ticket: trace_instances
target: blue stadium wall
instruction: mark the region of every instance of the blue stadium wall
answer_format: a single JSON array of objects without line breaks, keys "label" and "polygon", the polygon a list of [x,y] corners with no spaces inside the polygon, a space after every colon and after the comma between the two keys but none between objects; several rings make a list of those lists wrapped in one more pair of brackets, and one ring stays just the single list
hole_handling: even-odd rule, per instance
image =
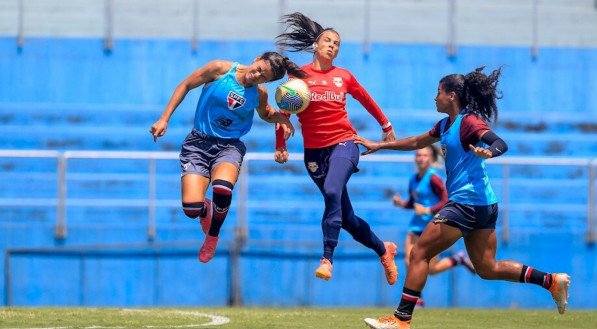
[{"label": "blue stadium wall", "polygon": [[[9,128],[23,120],[18,110],[39,107],[41,117],[56,104],[74,109],[91,105],[98,110],[115,106],[150,107],[152,112],[129,127],[142,127],[143,135],[160,113],[177,84],[195,69],[212,59],[230,59],[249,64],[260,52],[273,49],[269,42],[228,42],[202,41],[197,51],[192,52],[188,41],[158,40],[116,40],[113,51],[105,52],[100,39],[26,39],[23,49],[16,49],[14,38],[1,38],[0,43],[0,107],[12,109],[14,113],[2,112],[2,124]],[[479,66],[494,68],[505,65],[500,85],[504,95],[500,105],[502,111],[528,117],[552,113],[582,115],[594,119],[597,113],[597,49],[540,48],[537,59],[531,59],[529,48],[461,46],[455,58],[447,58],[444,46],[372,44],[370,55],[364,56],[361,45],[345,43],[336,65],[348,67],[384,109],[398,109],[394,122],[400,122],[399,109],[432,109],[438,79],[449,73],[470,71]],[[207,265],[196,262],[195,253],[200,241],[196,225],[189,221],[170,225],[166,222],[160,224],[154,244],[195,241],[197,246],[165,247],[158,253],[143,247],[126,250],[83,251],[66,256],[28,255],[13,254],[10,260],[10,273],[0,285],[0,295],[9,296],[12,305],[179,306],[205,306],[226,305],[230,300],[230,263],[224,252]],[[242,300],[247,305],[394,306],[399,300],[405,267],[398,261],[402,275],[396,286],[390,287],[384,282],[378,260],[361,248],[355,261],[342,257],[342,250],[335,264],[334,278],[329,282],[318,281],[311,275],[318,262],[317,253],[308,248],[303,257],[284,258],[285,249],[278,255],[265,255],[256,249],[241,256]],[[597,308],[597,255],[594,246],[585,244],[583,234],[573,230],[543,233],[540,228],[534,231],[512,231],[509,244],[499,244],[498,256],[502,259],[515,259],[543,270],[572,273],[570,308]],[[69,227],[67,240],[54,240],[53,225],[55,209],[49,207],[41,212],[33,212],[19,218],[0,215],[0,249],[89,246],[94,245],[141,245],[147,242],[145,222],[98,224],[110,212],[77,219]],[[429,306],[554,308],[549,295],[538,287],[480,280],[460,269],[430,278],[424,295]],[[186,113],[186,120],[176,118],[176,127],[187,132],[198,92],[187,97],[179,112]],[[6,138],[1,142],[2,148],[28,148],[69,149],[68,145],[50,146]],[[155,144],[148,137],[145,142],[123,147],[128,150],[165,150],[164,144]],[[122,131],[128,126],[108,112],[106,130]],[[403,229],[380,227],[388,230],[399,243],[404,237]],[[299,64],[309,62],[309,55],[292,55]],[[233,211],[227,223],[227,237],[235,223]],[[114,145],[99,145],[88,149],[115,149]],[[291,236],[280,227],[279,238]],[[35,141],[36,131],[33,126],[28,135]],[[316,223],[310,238],[319,234]],[[10,194],[9,183],[0,193]],[[255,126],[269,132],[270,126]],[[102,125],[101,112],[96,125]],[[267,148],[251,150],[269,152]],[[0,268],[6,271],[6,262]]]}]

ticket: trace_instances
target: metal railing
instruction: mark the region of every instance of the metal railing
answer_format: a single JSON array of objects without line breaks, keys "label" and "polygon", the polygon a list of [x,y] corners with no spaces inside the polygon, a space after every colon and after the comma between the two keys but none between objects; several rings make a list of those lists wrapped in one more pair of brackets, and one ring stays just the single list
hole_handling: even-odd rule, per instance
[{"label": "metal railing", "polygon": [[[156,233],[156,209],[158,205],[156,193],[156,160],[177,160],[178,156],[177,152],[122,152],[100,151],[70,151],[0,150],[0,159],[21,158],[47,158],[56,160],[56,196],[55,200],[56,214],[54,236],[58,239],[66,239],[68,235],[67,209],[72,206],[89,205],[98,206],[98,200],[91,200],[74,202],[68,195],[69,162],[78,159],[94,160],[107,159],[116,161],[125,160],[139,160],[148,162],[147,172],[148,190],[146,201],[138,202],[138,206],[146,207],[148,216],[147,229],[148,244],[141,247],[144,257],[157,257],[166,255],[160,251],[160,244],[153,244]],[[597,159],[532,158],[524,157],[503,157],[489,160],[488,167],[501,166],[501,186],[500,215],[502,243],[507,243],[510,236],[510,187],[511,167],[519,165],[528,166],[572,166],[588,170],[587,176],[586,243],[593,244],[596,240],[596,215],[595,210],[596,194],[595,190]],[[229,278],[230,290],[229,305],[242,305],[240,262],[241,257],[257,256],[246,250],[251,215],[249,211],[249,189],[252,167],[256,162],[273,161],[271,153],[248,153],[245,157],[236,189],[237,199],[237,223],[234,229],[235,235],[224,252],[228,257],[230,268]],[[104,246],[109,251],[95,250],[91,247],[84,249],[67,249],[59,248],[7,250],[4,269],[8,271],[5,277],[7,288],[5,298],[6,305],[11,305],[12,301],[10,290],[10,258],[12,254],[33,255],[45,254],[79,258],[84,267],[84,256],[91,255],[98,257],[112,257],[114,246]],[[368,163],[374,162],[413,163],[412,155],[368,155],[361,158],[361,162]],[[48,206],[48,200],[29,199],[19,201],[21,206]],[[120,250],[115,253],[133,257],[140,253],[134,250]],[[130,200],[126,202],[104,202],[99,205],[104,207],[128,204]],[[7,205],[15,199],[7,198],[0,194],[0,205]],[[291,154],[289,161],[302,161],[302,154]],[[187,250],[173,253],[193,254]],[[85,297],[81,296],[82,300],[84,305]],[[300,257],[300,253],[293,256]],[[273,254],[269,257],[278,257]]]},{"label": "metal railing", "polygon": [[[74,202],[68,195],[69,162],[75,159],[82,159],[145,160],[148,164],[147,178],[148,184],[148,190],[147,199],[138,201],[138,206],[147,208],[148,217],[147,232],[147,241],[153,241],[156,235],[156,207],[158,207],[156,193],[156,160],[177,160],[178,152],[77,151],[67,151],[63,152],[53,151],[21,150],[0,150],[0,158],[51,158],[56,159],[56,172],[57,180],[55,204],[56,209],[55,230],[55,239],[66,239],[68,234],[67,215],[69,206],[76,206],[85,205],[85,202]],[[510,190],[510,168],[517,165],[532,166],[570,166],[587,169],[586,242],[593,245],[597,239],[597,227],[595,203],[597,194],[595,190],[597,159],[575,158],[570,159],[543,157],[538,158],[505,156],[500,158],[492,159],[487,162],[488,168],[494,166],[501,166],[502,171],[500,207],[501,233],[502,242],[507,243],[510,235],[510,227],[509,222],[511,209]],[[250,169],[255,162],[272,161],[272,154],[266,153],[247,153],[245,157],[236,189],[238,218],[235,230],[237,240],[242,244],[246,240],[250,214],[248,209]],[[361,158],[360,162],[381,162],[412,163],[412,155],[368,155]],[[38,200],[32,198],[20,200],[18,204],[33,206],[47,205],[48,199]],[[302,161],[302,154],[290,154],[290,161]],[[0,194],[0,203],[6,205],[14,199],[4,197]],[[103,206],[116,206],[123,203],[114,202],[103,202]],[[97,201],[86,201],[97,206]],[[492,181],[499,181],[499,178],[493,178]],[[543,205],[537,204],[537,208]]]}]

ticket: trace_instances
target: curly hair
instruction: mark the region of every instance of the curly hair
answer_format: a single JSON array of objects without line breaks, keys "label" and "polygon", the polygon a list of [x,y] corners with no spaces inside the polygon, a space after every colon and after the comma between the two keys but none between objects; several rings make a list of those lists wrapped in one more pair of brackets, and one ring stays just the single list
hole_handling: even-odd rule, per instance
[{"label": "curly hair", "polygon": [[446,92],[455,92],[462,108],[465,114],[470,113],[475,114],[487,122],[497,121],[498,111],[496,100],[502,98],[502,93],[497,88],[502,67],[498,68],[487,75],[482,72],[485,67],[481,67],[465,75],[457,74],[447,75],[440,80],[440,83]]}]

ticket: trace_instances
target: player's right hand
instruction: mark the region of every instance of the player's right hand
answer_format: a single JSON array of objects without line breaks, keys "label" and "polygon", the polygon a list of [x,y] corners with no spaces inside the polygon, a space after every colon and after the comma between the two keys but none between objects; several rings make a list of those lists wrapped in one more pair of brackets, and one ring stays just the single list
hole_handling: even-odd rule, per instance
[{"label": "player's right hand", "polygon": [[282,164],[288,161],[289,155],[289,154],[286,148],[282,147],[277,149],[276,150],[274,154],[274,160],[277,162]]},{"label": "player's right hand", "polygon": [[150,128],[149,133],[153,135],[154,142],[157,142],[157,139],[165,134],[167,130],[168,124],[168,122],[164,120],[157,120]]},{"label": "player's right hand", "polygon": [[355,144],[359,144],[362,145],[368,149],[360,154],[365,155],[376,152],[379,148],[379,143],[370,141],[360,136],[354,136],[353,139]]}]

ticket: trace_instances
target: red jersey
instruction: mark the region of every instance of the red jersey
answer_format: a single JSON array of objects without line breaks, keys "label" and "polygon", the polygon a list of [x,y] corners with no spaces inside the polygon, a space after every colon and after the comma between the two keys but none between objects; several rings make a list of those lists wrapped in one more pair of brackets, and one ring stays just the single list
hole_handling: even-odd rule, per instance
[{"label": "red jersey", "polygon": [[[304,80],[310,88],[311,98],[309,106],[302,112],[297,114],[301,127],[305,148],[324,148],[344,141],[351,140],[356,133],[349,120],[346,108],[346,95],[349,94],[363,105],[363,106],[378,122],[382,126],[389,122],[382,110],[348,70],[334,66],[324,71],[314,69],[312,64],[308,64],[301,67],[308,75]],[[282,136],[282,131],[278,130],[276,134],[276,148],[285,147],[286,143]]]}]

